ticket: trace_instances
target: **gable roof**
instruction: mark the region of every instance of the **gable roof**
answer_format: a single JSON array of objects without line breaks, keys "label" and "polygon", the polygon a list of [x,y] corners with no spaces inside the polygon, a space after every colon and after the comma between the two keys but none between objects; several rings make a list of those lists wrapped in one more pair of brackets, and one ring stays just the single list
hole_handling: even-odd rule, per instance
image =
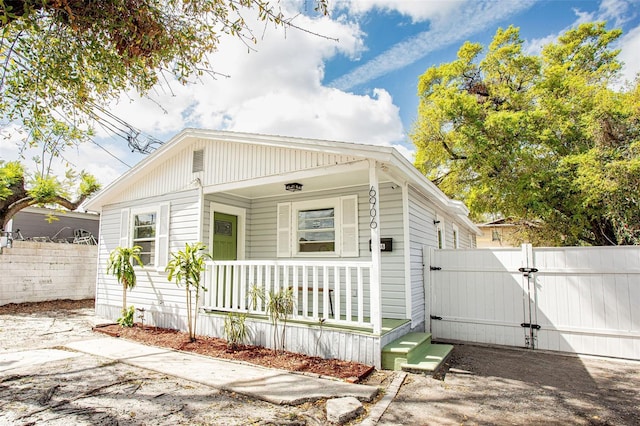
[{"label": "gable roof", "polygon": [[434,184],[420,172],[398,151],[394,147],[322,140],[225,131],[187,128],[180,132],[143,160],[84,203],[85,208],[91,210],[98,210],[129,185],[134,183],[138,177],[143,175],[168,159],[180,149],[182,141],[189,139],[215,140],[215,141],[303,150],[327,154],[346,155],[363,159],[372,159],[392,166],[395,171],[425,194],[435,203],[446,212],[458,218],[476,233],[480,235],[480,231],[468,218],[468,210],[462,202],[450,199]]}]

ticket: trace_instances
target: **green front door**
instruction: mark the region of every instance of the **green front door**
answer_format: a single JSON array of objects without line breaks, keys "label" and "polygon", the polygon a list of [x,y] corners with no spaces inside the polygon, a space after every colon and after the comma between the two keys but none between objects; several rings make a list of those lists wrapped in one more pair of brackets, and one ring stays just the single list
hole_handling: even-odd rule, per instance
[{"label": "green front door", "polygon": [[213,251],[212,255],[214,260],[237,260],[237,216],[216,212],[214,213],[213,236]]}]

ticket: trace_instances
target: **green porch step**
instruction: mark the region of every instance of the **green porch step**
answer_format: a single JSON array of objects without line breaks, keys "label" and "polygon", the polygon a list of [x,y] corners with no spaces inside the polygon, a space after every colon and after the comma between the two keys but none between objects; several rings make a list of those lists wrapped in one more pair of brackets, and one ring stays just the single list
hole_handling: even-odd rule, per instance
[{"label": "green porch step", "polygon": [[392,342],[385,346],[382,351],[382,368],[392,370],[401,370],[415,372],[433,372],[437,371],[450,355],[453,349],[453,345],[439,344],[435,344],[431,343],[431,333],[411,332]]}]

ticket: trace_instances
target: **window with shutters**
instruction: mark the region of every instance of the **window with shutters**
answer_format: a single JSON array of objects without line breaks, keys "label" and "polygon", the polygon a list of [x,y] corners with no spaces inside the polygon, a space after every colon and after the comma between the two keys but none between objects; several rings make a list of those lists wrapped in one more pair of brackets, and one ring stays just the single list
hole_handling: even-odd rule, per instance
[{"label": "window with shutters", "polygon": [[357,195],[327,199],[285,203],[278,204],[278,227],[277,237],[278,257],[315,257],[330,256],[355,257],[359,256],[358,247],[358,220]]},{"label": "window with shutters", "polygon": [[140,258],[144,266],[154,266],[161,270],[166,266],[169,254],[168,238],[169,230],[169,203],[147,207],[131,209],[123,209],[121,212],[121,226],[120,245],[124,247],[141,246]]},{"label": "window with shutters", "polygon": [[157,211],[150,211],[133,215],[132,246],[141,246],[140,259],[144,265],[155,265],[156,239]]},{"label": "window with shutters", "polygon": [[335,223],[335,207],[326,208],[311,210],[297,210],[297,251],[300,253],[313,253],[324,252],[335,253],[336,240]]}]

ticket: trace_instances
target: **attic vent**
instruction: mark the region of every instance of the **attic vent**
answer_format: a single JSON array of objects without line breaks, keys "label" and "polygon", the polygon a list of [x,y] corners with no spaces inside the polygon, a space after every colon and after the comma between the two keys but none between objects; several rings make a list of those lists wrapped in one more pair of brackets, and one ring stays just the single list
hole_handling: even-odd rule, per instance
[{"label": "attic vent", "polygon": [[197,150],[193,151],[193,155],[192,170],[193,173],[200,172],[204,170],[204,149],[199,149],[201,150]]}]

